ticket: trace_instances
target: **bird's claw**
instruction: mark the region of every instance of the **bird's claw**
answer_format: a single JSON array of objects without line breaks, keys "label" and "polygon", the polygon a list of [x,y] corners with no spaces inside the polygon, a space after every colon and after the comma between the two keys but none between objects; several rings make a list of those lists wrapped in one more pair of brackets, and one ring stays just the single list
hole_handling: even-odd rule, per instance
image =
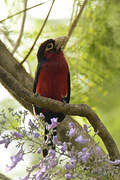
[{"label": "bird's claw", "polygon": [[34,96],[37,97],[38,97],[39,94],[38,93],[34,93]]}]

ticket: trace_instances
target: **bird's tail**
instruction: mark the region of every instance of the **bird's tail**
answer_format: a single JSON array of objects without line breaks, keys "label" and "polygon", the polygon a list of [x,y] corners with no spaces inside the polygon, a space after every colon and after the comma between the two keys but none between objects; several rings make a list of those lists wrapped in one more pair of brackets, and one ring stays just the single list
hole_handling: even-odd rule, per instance
[{"label": "bird's tail", "polygon": [[55,145],[53,141],[55,135],[56,137],[57,133],[57,127],[56,127],[52,129],[52,133],[50,134],[48,129],[47,129],[45,125],[45,134],[44,138],[46,146],[43,150],[43,157],[46,157],[48,154],[49,149],[51,149],[55,150]]},{"label": "bird's tail", "polygon": [[44,113],[45,119],[45,133],[44,137],[45,143],[46,144],[44,149],[43,150],[43,157],[46,157],[48,154],[49,149],[51,149],[55,150],[55,145],[53,141],[55,136],[57,136],[57,124],[56,126],[51,128],[51,132],[49,128],[51,125],[52,127],[52,119],[56,118],[57,120],[57,122],[61,122],[65,117],[66,116],[62,113],[58,113],[48,112],[46,113]]}]

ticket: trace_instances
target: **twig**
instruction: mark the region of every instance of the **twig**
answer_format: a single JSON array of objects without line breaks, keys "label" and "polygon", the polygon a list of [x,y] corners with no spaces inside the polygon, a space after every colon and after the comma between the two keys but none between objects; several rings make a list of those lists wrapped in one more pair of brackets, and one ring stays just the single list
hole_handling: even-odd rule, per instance
[{"label": "twig", "polygon": [[70,25],[71,25],[73,18],[75,7],[76,0],[74,0],[73,5],[72,12],[70,20]]},{"label": "twig", "polygon": [[1,23],[11,18],[24,12],[25,11],[27,11],[34,8],[44,4],[48,2],[47,0],[46,2],[40,3],[25,9],[18,12],[12,15],[11,15],[4,19],[0,21],[0,23]]},{"label": "twig", "polygon": [[76,18],[79,11],[79,9],[80,5],[78,4],[79,0],[78,1],[76,4],[76,5],[75,18]]},{"label": "twig", "polygon": [[105,145],[111,159],[111,160],[120,159],[120,155],[116,144],[112,137],[100,119],[97,115],[88,105],[84,104],[75,105],[71,104],[65,104],[59,101],[54,100],[49,98],[47,98],[40,96],[37,97],[33,95],[33,93],[24,88],[11,74],[6,71],[0,66],[0,80],[3,85],[9,90],[10,88],[10,90],[15,97],[19,97],[19,100],[26,102],[32,105],[33,104],[35,104],[43,108],[51,110],[49,111],[58,112],[62,112],[69,115],[76,115],[84,117],[86,117],[96,132],[98,131],[98,134],[101,138]]},{"label": "twig", "polygon": [[[25,22],[26,16],[26,11],[23,12],[23,17],[20,31],[19,36],[17,40],[14,48],[12,52],[14,54],[17,49],[18,48],[21,41],[21,39],[23,34]],[[27,1],[29,0],[25,0],[24,3],[24,11],[27,7]]]},{"label": "twig", "polygon": [[81,17],[81,15],[83,11],[88,0],[86,0],[82,3],[84,4],[82,5],[78,14],[71,25],[71,27],[70,27],[67,37],[68,35],[68,38],[66,42],[66,45],[69,40],[78,22],[80,17]]},{"label": "twig", "polygon": [[13,50],[14,45],[13,41],[10,39],[6,31],[5,30],[0,28],[0,32],[2,32],[2,34],[3,34],[5,39],[7,40]]},{"label": "twig", "polygon": [[46,17],[40,30],[38,34],[37,33],[37,37],[36,37],[34,42],[28,53],[20,64],[23,64],[31,53],[36,43],[44,28],[49,16],[52,9],[53,5],[55,1],[56,0],[53,0],[50,8]]},{"label": "twig", "polygon": [[[15,45],[14,46],[13,42],[8,36],[6,32],[7,31],[2,30],[1,28],[0,30],[10,45],[10,49],[12,49],[13,49]],[[29,73],[31,76],[32,74],[29,63],[27,61],[26,63],[28,71],[26,72],[30,72]],[[18,51],[17,53],[17,56],[21,58],[22,58],[21,55],[21,53],[20,55]],[[23,67],[26,69],[26,66]],[[12,51],[13,50],[11,50],[11,51]],[[9,65],[8,64],[8,66],[9,66]]]}]

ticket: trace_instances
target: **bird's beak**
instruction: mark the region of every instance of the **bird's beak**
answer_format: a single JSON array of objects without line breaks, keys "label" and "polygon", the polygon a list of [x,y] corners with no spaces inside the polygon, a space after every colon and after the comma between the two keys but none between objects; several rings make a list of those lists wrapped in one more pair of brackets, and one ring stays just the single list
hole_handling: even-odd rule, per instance
[{"label": "bird's beak", "polygon": [[68,39],[68,37],[66,36],[61,36],[63,37],[59,37],[55,39],[55,43],[56,49],[57,51],[62,50],[63,50],[65,46]]}]

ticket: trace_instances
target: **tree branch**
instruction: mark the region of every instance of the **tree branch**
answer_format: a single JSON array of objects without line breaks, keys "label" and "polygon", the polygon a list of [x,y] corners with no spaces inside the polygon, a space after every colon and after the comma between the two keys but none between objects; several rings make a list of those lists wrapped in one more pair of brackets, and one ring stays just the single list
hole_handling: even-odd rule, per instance
[{"label": "tree branch", "polygon": [[12,15],[11,15],[6,18],[2,20],[0,20],[0,24],[1,23],[11,18],[24,12],[32,9],[41,5],[45,4],[47,2],[49,1],[46,1],[46,2],[40,3],[25,9],[18,12]]},{"label": "tree branch", "polygon": [[12,74],[13,78],[14,76],[16,80],[26,88],[30,90],[32,93],[33,83],[33,79],[31,77],[20,64],[13,56],[8,50],[2,42],[0,40],[0,64],[5,70],[11,74]]},{"label": "tree branch", "polygon": [[78,22],[80,17],[81,17],[81,15],[85,7],[85,5],[86,5],[88,0],[84,0],[83,5],[82,5],[78,14],[71,25],[69,31],[68,32],[68,36],[67,34],[68,40],[67,38],[66,45],[69,40]]},{"label": "tree branch", "polygon": [[13,40],[10,39],[8,33],[7,34],[8,29],[7,31],[6,27],[2,27],[4,28],[0,28],[0,31],[6,40],[7,40],[13,50],[14,44]]},{"label": "tree branch", "polygon": [[37,33],[37,37],[36,37],[34,42],[28,53],[25,57],[21,63],[22,64],[23,64],[31,53],[36,43],[44,28],[49,16],[55,1],[56,0],[53,0],[50,8],[46,17],[40,30],[38,34]]},{"label": "tree branch", "polygon": [[17,49],[18,48],[21,41],[22,36],[23,34],[25,22],[26,17],[26,13],[25,9],[27,8],[27,1],[29,0],[26,0],[22,3],[24,3],[24,9],[22,22],[20,32],[17,40],[14,48],[12,52],[14,54]]},{"label": "tree branch", "polygon": [[85,5],[86,5],[88,0],[84,0],[83,5],[82,5],[78,14],[74,20],[69,30],[68,34],[68,38],[70,38],[76,26],[83,11],[85,7]]},{"label": "tree branch", "polygon": [[73,18],[75,7],[76,0],[74,0],[72,10],[70,21],[70,26],[73,20]]},{"label": "tree branch", "polygon": [[5,87],[9,90],[10,89],[13,95],[18,98],[18,96],[20,100],[21,98],[21,102],[26,102],[31,105],[31,104],[35,104],[43,108],[48,109],[55,112],[62,112],[69,115],[76,115],[84,117],[86,117],[96,132],[97,131],[99,136],[100,136],[105,145],[110,157],[112,160],[119,159],[120,157],[120,155],[117,147],[112,137],[106,128],[97,115],[88,105],[84,104],[75,105],[71,104],[65,104],[59,101],[54,100],[49,98],[47,98],[40,96],[37,97],[35,96],[29,91],[22,86],[11,74],[7,72],[1,67],[0,68],[0,80]]}]

